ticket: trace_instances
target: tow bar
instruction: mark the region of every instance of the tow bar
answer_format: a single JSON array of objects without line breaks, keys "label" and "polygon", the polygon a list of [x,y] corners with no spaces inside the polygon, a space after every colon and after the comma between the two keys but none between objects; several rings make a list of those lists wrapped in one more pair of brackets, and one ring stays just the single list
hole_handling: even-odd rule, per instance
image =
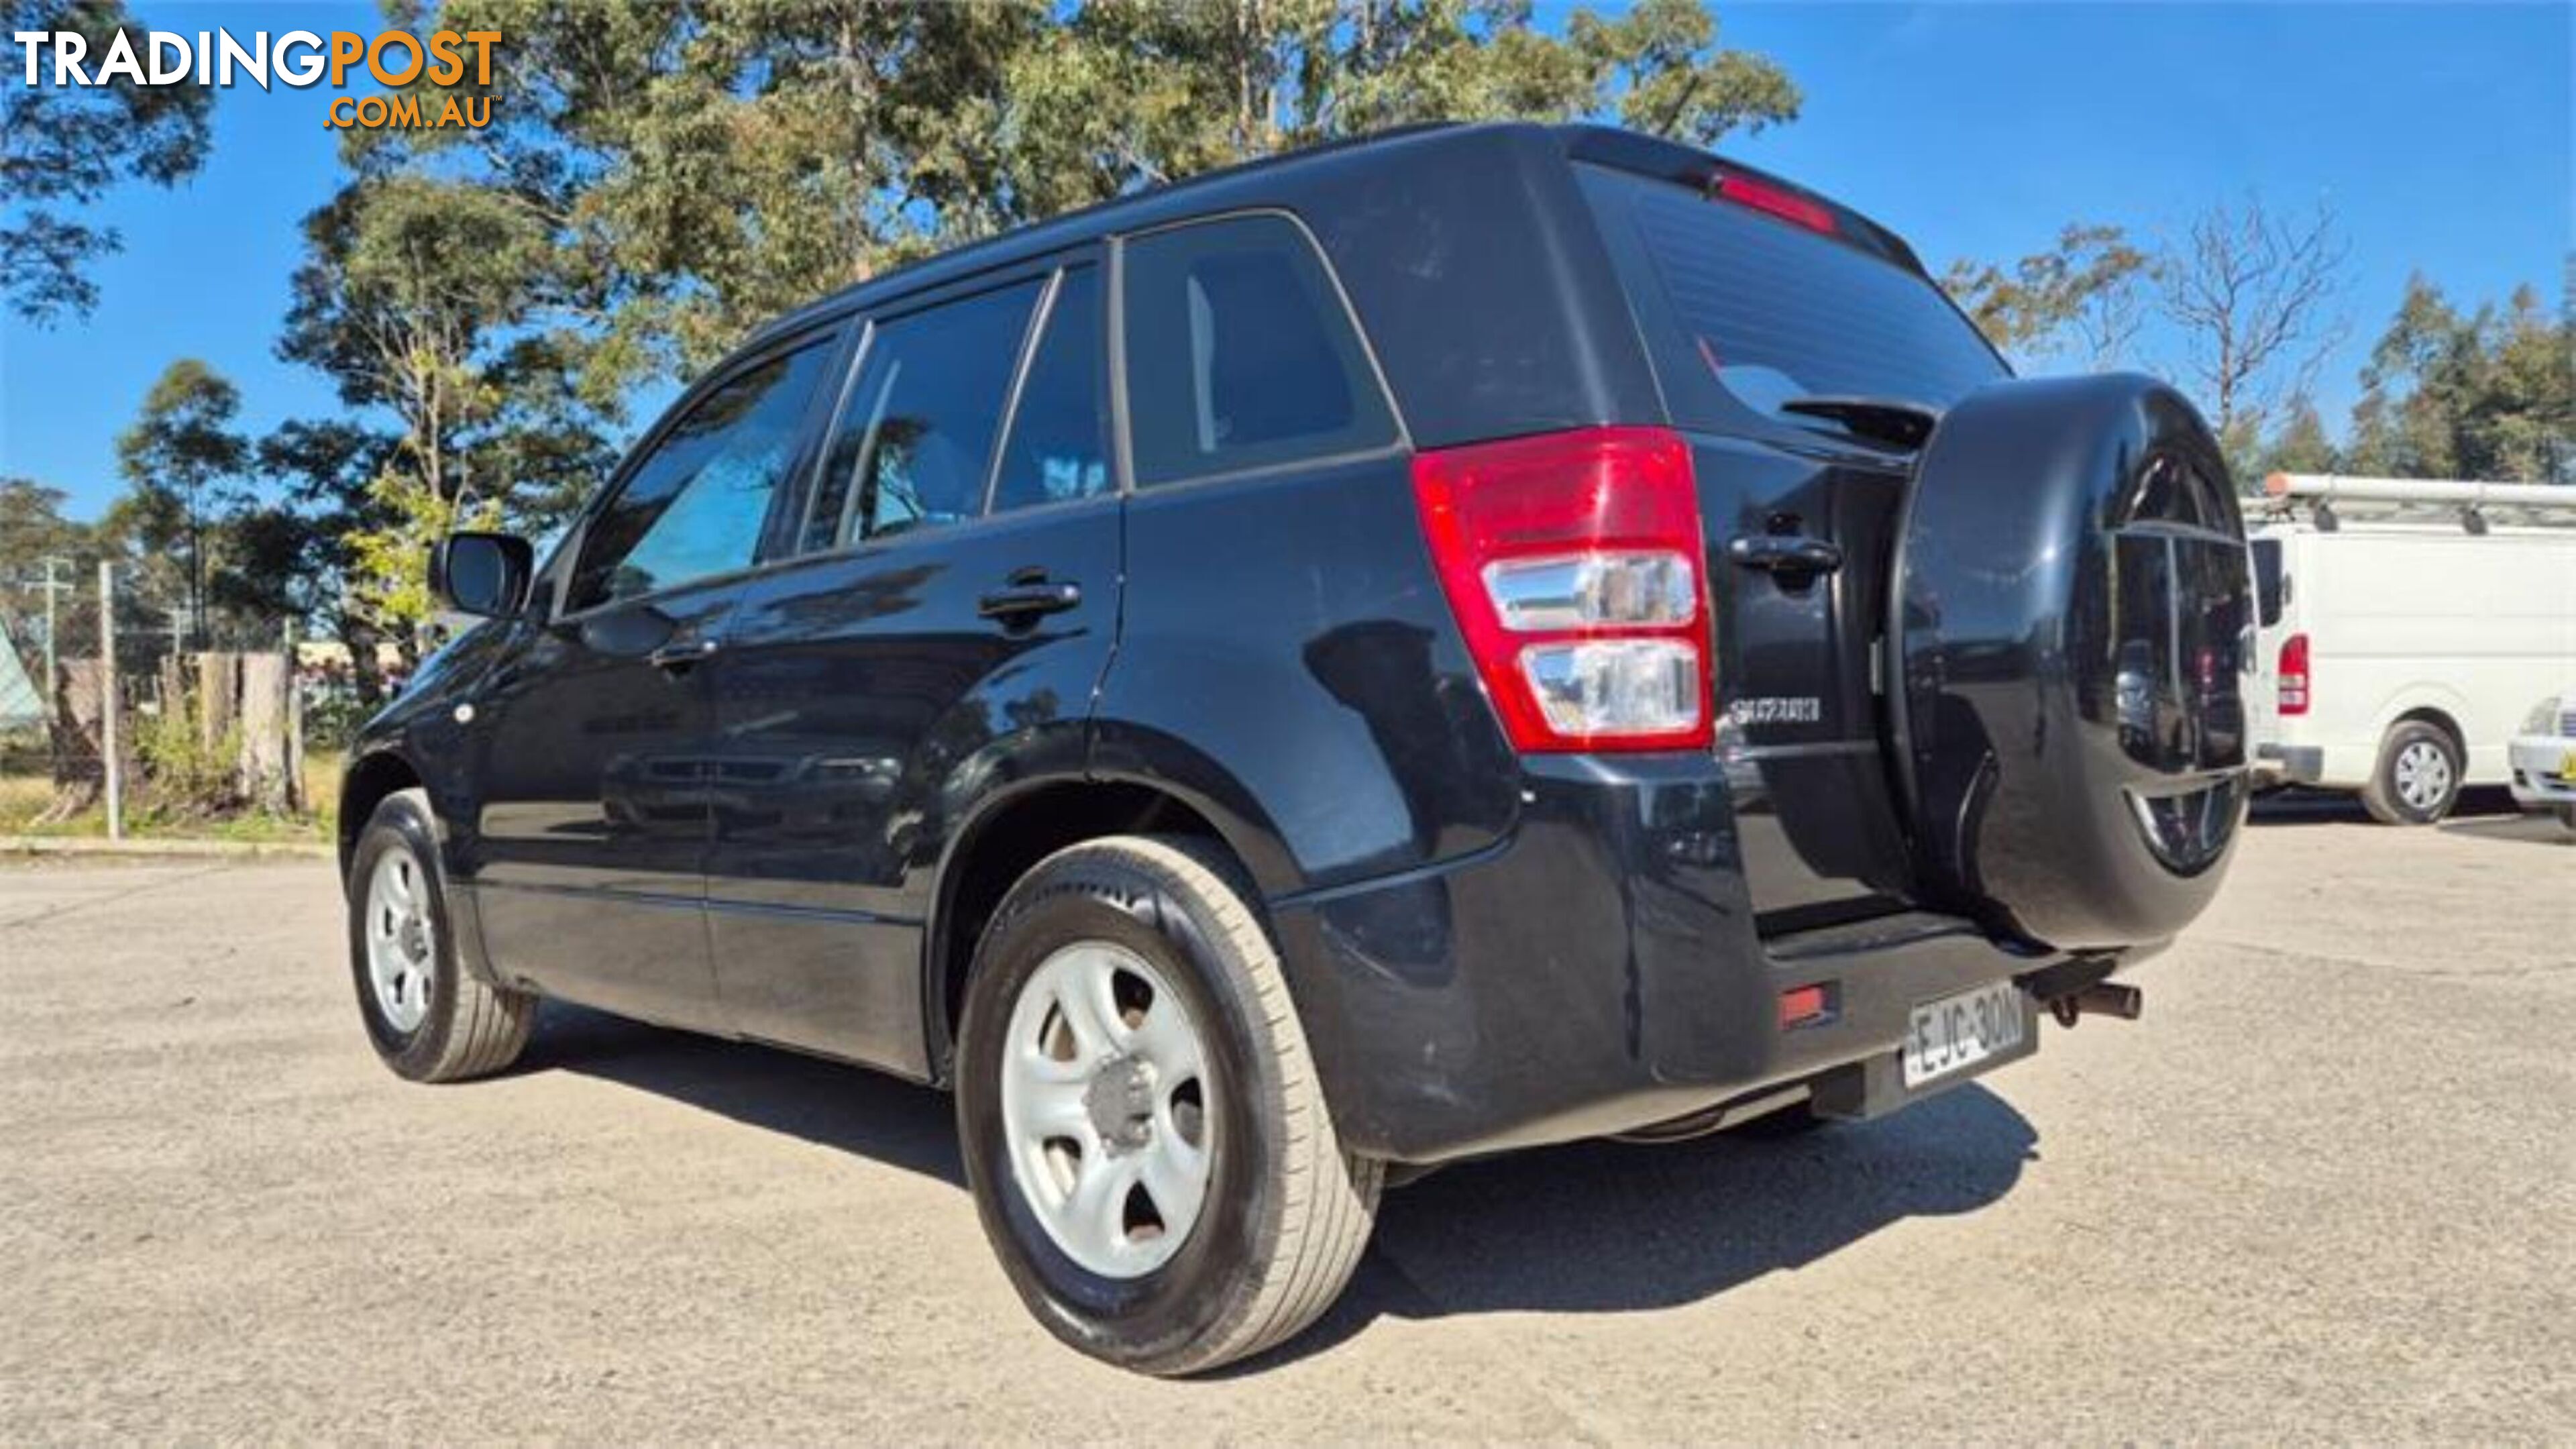
[{"label": "tow bar", "polygon": [[2092,984],[2046,1000],[2051,1013],[2060,1025],[2072,1029],[2084,1015],[2103,1015],[2126,1021],[2137,1021],[2142,1013],[2143,993],[2137,986],[2104,981]]}]

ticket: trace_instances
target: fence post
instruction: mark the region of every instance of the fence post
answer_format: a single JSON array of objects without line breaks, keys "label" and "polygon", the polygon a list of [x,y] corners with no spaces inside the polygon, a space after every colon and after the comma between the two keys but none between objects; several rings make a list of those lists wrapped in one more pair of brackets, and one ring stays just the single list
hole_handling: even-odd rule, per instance
[{"label": "fence post", "polygon": [[116,665],[113,563],[102,558],[99,565],[102,736],[104,747],[103,767],[108,833],[111,841],[122,840],[122,786],[118,735],[119,703]]}]

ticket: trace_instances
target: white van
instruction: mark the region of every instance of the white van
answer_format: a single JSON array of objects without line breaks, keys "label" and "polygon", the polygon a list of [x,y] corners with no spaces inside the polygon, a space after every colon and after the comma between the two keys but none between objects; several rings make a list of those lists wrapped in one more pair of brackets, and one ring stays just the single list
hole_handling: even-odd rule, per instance
[{"label": "white van", "polygon": [[2263,676],[2249,694],[2259,781],[2358,791],[2373,816],[2388,823],[2428,823],[2447,815],[2462,787],[2509,783],[2508,744],[2536,700],[2576,673],[2576,488],[2275,474],[2266,482],[2270,502],[2249,528],[2259,619],[2253,667]]}]

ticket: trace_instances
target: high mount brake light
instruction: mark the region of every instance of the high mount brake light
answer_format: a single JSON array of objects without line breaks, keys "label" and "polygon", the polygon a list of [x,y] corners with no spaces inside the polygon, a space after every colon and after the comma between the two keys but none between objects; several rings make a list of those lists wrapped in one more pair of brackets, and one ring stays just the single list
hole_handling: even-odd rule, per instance
[{"label": "high mount brake light", "polygon": [[1719,178],[1713,193],[1720,198],[1753,208],[1819,232],[1833,234],[1839,231],[1834,216],[1827,207],[1809,198],[1767,183],[1740,176],[1729,175]]},{"label": "high mount brake light", "polygon": [[2277,669],[2277,713],[2283,716],[2300,716],[2308,713],[2310,701],[2310,649],[2308,636],[2302,632],[2289,635],[2280,646]]},{"label": "high mount brake light", "polygon": [[1689,447],[1676,433],[1660,428],[1603,427],[1420,453],[1412,464],[1416,501],[1443,589],[1512,745],[1523,752],[1599,752],[1708,748],[1713,740],[1712,659],[1701,525]]}]

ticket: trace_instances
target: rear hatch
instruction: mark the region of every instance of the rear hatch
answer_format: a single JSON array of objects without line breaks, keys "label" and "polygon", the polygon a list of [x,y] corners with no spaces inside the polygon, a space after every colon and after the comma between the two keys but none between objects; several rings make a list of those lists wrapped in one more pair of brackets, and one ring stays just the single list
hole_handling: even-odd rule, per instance
[{"label": "rear hatch", "polygon": [[1669,147],[1620,152],[1623,139],[1581,132],[1573,147],[1577,170],[1656,370],[1671,422],[1692,445],[1717,623],[1718,748],[1728,770],[1750,891],[1766,936],[1906,907],[1918,895],[1890,739],[1884,640],[1893,549],[1915,450],[1938,413],[1975,388],[2010,375],[2000,359],[1888,234],[1846,210],[1753,173],[1674,173]]}]

